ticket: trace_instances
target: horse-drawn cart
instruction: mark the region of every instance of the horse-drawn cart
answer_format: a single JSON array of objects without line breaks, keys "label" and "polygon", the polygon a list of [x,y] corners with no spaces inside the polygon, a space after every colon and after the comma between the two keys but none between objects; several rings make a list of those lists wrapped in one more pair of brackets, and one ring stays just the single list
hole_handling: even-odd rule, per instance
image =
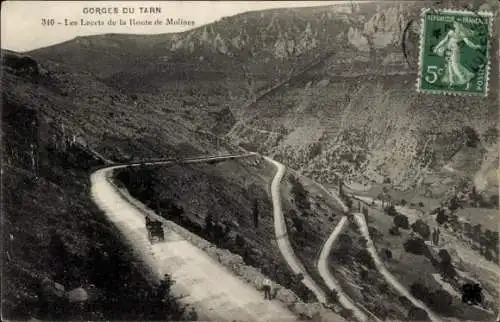
[{"label": "horse-drawn cart", "polygon": [[146,227],[148,232],[148,236],[149,240],[151,243],[164,241],[164,235],[163,224],[160,220],[152,219],[148,216],[146,216]]}]

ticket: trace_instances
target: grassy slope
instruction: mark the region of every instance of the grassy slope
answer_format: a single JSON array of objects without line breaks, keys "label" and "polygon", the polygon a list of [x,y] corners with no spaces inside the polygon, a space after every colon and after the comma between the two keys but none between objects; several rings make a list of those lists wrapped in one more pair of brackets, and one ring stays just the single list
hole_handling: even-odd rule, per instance
[{"label": "grassy slope", "polygon": [[[305,301],[313,300],[308,291],[304,290],[301,283],[295,283],[286,263],[283,259],[275,241],[272,210],[269,188],[276,169],[261,161],[250,158],[246,160],[225,161],[212,165],[207,164],[174,166],[167,168],[155,169],[151,172],[156,181],[150,193],[141,194],[138,185],[127,183],[123,173],[117,176],[127,187],[133,196],[152,207],[158,213],[178,223],[193,232],[223,248],[227,248],[232,252],[241,255],[246,263],[257,268],[277,282],[293,291]],[[205,229],[207,216],[211,216],[216,224],[221,224],[228,232],[219,238],[214,230]],[[173,215],[171,204],[181,208],[185,212],[179,217]],[[257,228],[254,224],[253,209],[255,201],[257,205],[259,221]],[[245,245],[238,245],[238,236],[242,237]]]}]

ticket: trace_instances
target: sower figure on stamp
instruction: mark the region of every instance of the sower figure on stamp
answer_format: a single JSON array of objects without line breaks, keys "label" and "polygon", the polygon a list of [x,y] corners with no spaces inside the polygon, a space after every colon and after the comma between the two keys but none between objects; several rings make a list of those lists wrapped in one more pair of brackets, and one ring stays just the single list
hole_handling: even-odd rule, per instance
[{"label": "sower figure on stamp", "polygon": [[266,299],[271,300],[271,281],[268,279],[264,279],[263,283],[264,297]]}]

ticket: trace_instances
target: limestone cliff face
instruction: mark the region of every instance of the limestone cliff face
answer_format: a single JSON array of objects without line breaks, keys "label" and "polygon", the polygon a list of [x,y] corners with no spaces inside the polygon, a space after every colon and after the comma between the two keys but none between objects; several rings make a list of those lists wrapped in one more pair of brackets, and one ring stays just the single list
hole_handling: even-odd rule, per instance
[{"label": "limestone cliff face", "polygon": [[[496,123],[498,112],[495,108],[495,97],[485,100],[460,97],[456,98],[422,95],[415,92],[414,87],[415,75],[392,75],[388,76],[363,76],[338,79],[327,77],[306,83],[278,94],[264,102],[257,103],[252,107],[261,111],[256,118],[237,126],[236,135],[256,149],[274,156],[288,165],[319,181],[334,183],[337,175],[361,182],[383,182],[388,180],[403,190],[420,185],[429,176],[437,176],[443,167],[453,161],[456,171],[476,181],[480,190],[499,185],[491,174],[492,165],[498,160],[491,151],[498,151],[493,137],[497,137]],[[286,128],[279,131],[283,136],[275,135],[273,124],[278,117]],[[269,132],[257,132],[264,128]],[[268,111],[271,106],[275,107],[273,111]]]}]

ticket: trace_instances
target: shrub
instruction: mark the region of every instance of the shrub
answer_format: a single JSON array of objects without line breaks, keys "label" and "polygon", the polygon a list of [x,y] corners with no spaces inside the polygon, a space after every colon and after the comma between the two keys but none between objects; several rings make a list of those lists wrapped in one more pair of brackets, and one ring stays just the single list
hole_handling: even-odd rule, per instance
[{"label": "shrub", "polygon": [[398,227],[405,229],[409,229],[409,222],[408,218],[405,215],[399,214],[395,216],[393,220],[395,226]]},{"label": "shrub", "polygon": [[428,288],[426,286],[419,283],[413,283],[410,287],[410,291],[412,295],[416,297],[418,299],[423,301],[427,303],[429,302],[429,298],[430,292]]},{"label": "shrub", "polygon": [[356,255],[356,259],[362,264],[368,267],[369,268],[375,268],[375,265],[373,260],[369,252],[365,249],[360,249]]},{"label": "shrub", "polygon": [[434,292],[430,294],[430,299],[427,303],[437,311],[442,313],[446,313],[450,311],[453,302],[453,298],[451,294],[450,294],[444,290],[441,289]]},{"label": "shrub", "polygon": [[352,310],[348,309],[342,309],[339,313],[340,315],[349,321],[355,320],[354,319],[354,314]]},{"label": "shrub", "polygon": [[413,253],[413,254],[422,255],[426,253],[427,247],[425,244],[424,240],[420,238],[412,238],[407,240],[404,244],[404,248],[406,252]]},{"label": "shrub", "polygon": [[398,228],[397,226],[394,226],[389,229],[389,233],[394,236],[400,236],[401,234],[401,233]]},{"label": "shrub", "polygon": [[407,317],[409,321],[428,321],[430,320],[428,314],[424,310],[417,307],[413,307],[409,310],[408,315],[408,317]]},{"label": "shrub", "polygon": [[385,248],[383,249],[383,253],[385,257],[385,258],[390,259],[388,260],[392,259],[392,254],[391,250]]},{"label": "shrub", "polygon": [[411,226],[413,230],[414,231],[420,235],[425,239],[427,240],[430,236],[430,229],[428,225],[426,223],[419,219],[414,223]]},{"label": "shrub", "polygon": [[390,216],[396,216],[398,213],[395,208],[394,205],[391,205],[385,208],[385,213]]},{"label": "shrub", "polygon": [[367,239],[363,236],[362,235],[359,239],[359,245],[364,248],[368,247],[367,246]]},{"label": "shrub", "polygon": [[419,207],[423,208],[424,206],[424,204],[421,200],[418,204]]},{"label": "shrub", "polygon": [[469,147],[477,147],[477,145],[480,141],[480,138],[476,131],[471,127],[469,126],[465,126],[462,130],[462,132],[465,137],[466,145]]},{"label": "shrub", "polygon": [[448,251],[445,249],[441,249],[438,254],[441,259],[441,264],[443,265],[447,265],[451,264],[452,260],[450,255]]},{"label": "shrub", "polygon": [[302,184],[296,177],[292,176],[290,176],[290,181],[292,186],[291,191],[292,195],[293,195],[298,208],[300,211],[305,212],[310,209],[310,204],[308,198],[308,193],[307,191]]},{"label": "shrub", "polygon": [[374,227],[369,227],[369,233],[373,241],[374,240],[379,240],[383,238],[383,234]]},{"label": "shrub", "polygon": [[436,222],[440,225],[441,225],[449,220],[446,214],[444,209],[440,209],[436,217]]},{"label": "shrub", "polygon": [[489,204],[494,208],[498,208],[499,206],[499,196],[497,195],[493,195],[491,196],[490,196],[489,200]]},{"label": "shrub", "polygon": [[403,198],[400,202],[401,205],[404,206],[407,204],[406,200],[404,199]]},{"label": "shrub", "polygon": [[332,289],[329,293],[328,295],[329,299],[328,298],[329,302],[333,303],[337,303],[339,298],[338,293],[338,291],[334,289]]}]

